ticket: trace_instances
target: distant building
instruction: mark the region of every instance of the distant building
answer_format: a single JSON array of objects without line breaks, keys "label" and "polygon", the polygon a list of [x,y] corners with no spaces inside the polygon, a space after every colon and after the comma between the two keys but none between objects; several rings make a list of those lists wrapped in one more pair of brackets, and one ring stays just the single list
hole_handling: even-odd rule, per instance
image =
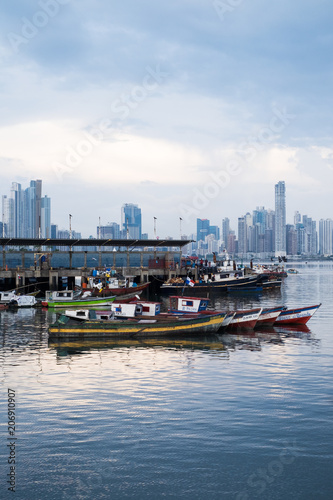
[{"label": "distant building", "polygon": [[103,226],[98,226],[97,229],[97,238],[100,239],[119,239],[120,237],[120,227],[118,223],[113,222]]},{"label": "distant building", "polygon": [[247,231],[246,217],[241,217],[239,218],[238,219],[238,254],[241,255],[246,254],[248,250],[248,246]]},{"label": "distant building", "polygon": [[12,182],[10,197],[2,195],[2,217],[4,225],[3,231],[7,237],[20,238],[28,238],[49,237],[51,233],[51,200],[47,197],[42,198],[42,180],[32,180],[29,187],[23,191],[21,184],[16,182]]},{"label": "distant building", "polygon": [[286,205],[285,182],[280,180],[275,186],[275,256],[286,256]]},{"label": "distant building", "polygon": [[45,195],[41,200],[41,218],[40,229],[41,237],[44,238],[50,238],[51,236],[51,199],[47,196]]},{"label": "distant building", "polygon": [[227,249],[228,241],[228,237],[230,233],[230,222],[229,218],[224,218],[222,221],[222,231],[223,249]]},{"label": "distant building", "polygon": [[287,255],[296,255],[297,253],[297,241],[298,243],[297,237],[297,233],[294,225],[288,224],[286,227],[286,247]]},{"label": "distant building", "polygon": [[142,231],[142,225],[141,210],[138,205],[127,203],[122,206],[121,211],[121,221],[123,234],[127,236],[128,234],[129,239],[141,239]]},{"label": "distant building", "polygon": [[204,242],[206,237],[209,234],[210,222],[208,219],[197,219],[197,242],[202,241]]},{"label": "distant building", "polygon": [[321,219],[319,222],[319,255],[329,256],[333,255],[333,219]]}]

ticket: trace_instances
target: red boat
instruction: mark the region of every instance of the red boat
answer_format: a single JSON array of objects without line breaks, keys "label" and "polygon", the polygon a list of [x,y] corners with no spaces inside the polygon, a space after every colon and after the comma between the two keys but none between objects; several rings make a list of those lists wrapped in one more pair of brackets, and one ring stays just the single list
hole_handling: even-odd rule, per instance
[{"label": "red boat", "polygon": [[263,309],[255,326],[256,328],[258,327],[265,326],[273,326],[273,325],[281,313],[285,308],[284,306],[280,306],[280,307],[267,308]]},{"label": "red boat", "polygon": [[8,308],[8,305],[6,304],[0,304],[0,310],[3,310]]},{"label": "red boat", "polygon": [[262,308],[256,308],[254,309],[237,311],[228,326],[227,329],[237,330],[242,329],[253,329],[257,322],[262,311]]},{"label": "red boat", "polygon": [[148,283],[139,284],[135,286],[114,287],[110,287],[102,288],[101,290],[96,288],[92,289],[87,288],[86,290],[88,290],[92,291],[93,295],[96,296],[106,296],[113,295],[120,296],[130,294],[132,293],[139,294],[145,289],[149,286],[150,282],[146,282]]},{"label": "red boat", "polygon": [[275,321],[274,326],[278,326],[300,324],[306,324],[320,306],[321,304],[313,306],[293,309],[287,309],[283,310]]}]

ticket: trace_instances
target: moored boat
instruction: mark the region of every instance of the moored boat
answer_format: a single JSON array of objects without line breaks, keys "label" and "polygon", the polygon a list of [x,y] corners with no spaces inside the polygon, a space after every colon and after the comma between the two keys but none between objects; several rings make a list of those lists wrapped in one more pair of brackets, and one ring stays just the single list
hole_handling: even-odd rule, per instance
[{"label": "moored boat", "polygon": [[14,291],[0,292],[0,305],[6,305],[11,308],[22,307],[32,307],[36,305],[37,301],[34,295],[29,294],[25,295],[16,294],[15,289]]},{"label": "moored boat", "polygon": [[243,269],[235,270],[224,267],[213,267],[209,268],[199,269],[199,279],[195,281],[189,277],[183,281],[181,278],[173,278],[163,283],[160,289],[162,293],[181,294],[188,285],[191,289],[191,294],[199,293],[204,294],[211,292],[227,292],[229,288],[234,286],[241,287],[255,286],[259,278],[257,275],[245,275]]},{"label": "moored boat", "polygon": [[265,327],[269,326],[273,326],[273,325],[280,314],[285,308],[284,306],[280,306],[278,307],[266,308],[262,309],[262,311],[259,317],[255,326],[256,328],[258,327],[265,326]]},{"label": "moored boat", "polygon": [[316,311],[317,311],[321,304],[312,306],[299,308],[290,309],[286,309],[282,311],[275,321],[274,326],[278,326],[300,324],[306,324]]},{"label": "moored boat", "polygon": [[42,306],[52,308],[61,308],[74,307],[78,308],[85,307],[101,307],[110,305],[114,301],[116,297],[115,296],[99,297],[93,297],[90,292],[86,292],[82,294],[75,294],[75,292],[70,290],[60,291],[50,292],[47,299],[44,301],[42,301]]},{"label": "moored boat", "polygon": [[16,298],[17,296],[15,290],[11,290],[13,291],[6,291],[0,292],[0,304],[8,304],[11,300]]},{"label": "moored boat", "polygon": [[8,304],[8,307],[11,308],[32,307],[34,307],[37,303],[35,296],[22,295],[18,295],[14,298],[12,298]]},{"label": "moored boat", "polygon": [[153,318],[145,319],[96,319],[96,311],[88,311],[89,319],[82,320],[64,315],[60,315],[56,322],[49,327],[49,335],[50,339],[78,338],[132,338],[170,336],[179,336],[193,334],[203,335],[216,333],[220,327],[226,314],[222,313],[207,315],[188,316],[166,315],[158,315]]},{"label": "moored boat", "polygon": [[239,310],[235,312],[234,316],[230,322],[228,326],[228,330],[250,329],[254,328],[258,320],[262,310],[262,308],[253,308],[255,309],[243,310]]}]

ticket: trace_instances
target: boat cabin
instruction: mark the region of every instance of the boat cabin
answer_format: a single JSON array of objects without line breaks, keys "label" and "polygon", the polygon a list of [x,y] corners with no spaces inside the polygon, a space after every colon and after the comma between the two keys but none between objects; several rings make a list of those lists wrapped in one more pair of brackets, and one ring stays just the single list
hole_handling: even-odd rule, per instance
[{"label": "boat cabin", "polygon": [[16,298],[17,296],[15,292],[16,291],[8,291],[6,292],[0,292],[0,304],[8,304],[11,300]]},{"label": "boat cabin", "polygon": [[170,307],[169,312],[193,313],[197,313],[206,310],[210,299],[206,298],[193,297],[189,297],[171,296],[170,299]]},{"label": "boat cabin", "polygon": [[74,296],[74,291],[72,290],[64,290],[62,291],[46,291],[45,294],[45,301],[51,300],[56,301],[66,301],[73,300]]}]

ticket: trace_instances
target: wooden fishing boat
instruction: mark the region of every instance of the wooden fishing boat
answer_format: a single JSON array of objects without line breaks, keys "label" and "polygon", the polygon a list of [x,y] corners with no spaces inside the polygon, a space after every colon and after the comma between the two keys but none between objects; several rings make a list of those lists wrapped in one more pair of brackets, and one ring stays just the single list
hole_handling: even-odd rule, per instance
[{"label": "wooden fishing boat", "polygon": [[262,311],[259,317],[255,326],[255,328],[263,326],[265,327],[269,326],[273,326],[273,325],[280,314],[285,308],[284,306],[278,306],[280,307],[266,308],[262,309]]},{"label": "wooden fishing boat", "polygon": [[255,287],[258,280],[258,275],[245,275],[243,270],[228,270],[216,267],[203,270],[202,273],[197,281],[187,278],[185,281],[179,278],[171,279],[162,284],[160,291],[163,293],[177,294],[181,295],[182,291],[187,287],[190,286],[192,294],[200,293],[205,294],[209,292],[226,292],[233,287]]},{"label": "wooden fishing boat", "polygon": [[37,301],[35,297],[36,296],[24,295],[17,295],[9,301],[8,306],[10,308],[20,308],[24,307],[25,308],[29,307],[33,307],[37,305]]},{"label": "wooden fishing boat", "polygon": [[139,338],[150,337],[191,335],[195,334],[202,335],[216,333],[220,327],[226,314],[224,313],[215,313],[207,315],[186,316],[182,315],[178,316],[173,314],[167,315],[158,315],[153,318],[145,319],[97,319],[96,315],[96,311],[88,311],[89,319],[86,317],[81,319],[75,318],[71,318],[65,315],[60,315],[56,322],[49,327],[49,335],[50,339],[91,338]]},{"label": "wooden fishing boat", "polygon": [[17,297],[15,290],[11,290],[13,291],[8,291],[0,292],[0,304],[8,304],[10,301],[11,300]]},{"label": "wooden fishing boat", "polygon": [[236,313],[234,312],[236,311],[229,311],[231,312],[227,312],[225,317],[222,323],[221,328],[223,329],[227,328],[233,319]]},{"label": "wooden fishing boat", "polygon": [[135,293],[139,294],[149,286],[150,282],[138,284],[134,281],[135,276],[124,276],[118,273],[112,274],[112,270],[108,270],[104,271],[94,271],[93,276],[89,277],[85,286],[84,290],[89,291],[96,296],[106,296],[113,295],[120,296],[136,292]]},{"label": "wooden fishing boat", "polygon": [[0,304],[0,310],[3,310],[8,309],[8,305],[6,304]]},{"label": "wooden fishing boat", "polygon": [[82,294],[77,294],[71,290],[66,290],[62,291],[49,292],[46,300],[42,302],[42,306],[52,308],[64,308],[73,307],[77,308],[86,307],[102,307],[110,305],[114,301],[116,297],[115,296],[101,297],[93,297],[90,292],[86,292]]},{"label": "wooden fishing boat", "polygon": [[228,330],[232,330],[253,329],[255,326],[258,320],[262,310],[262,308],[255,308],[248,310],[242,310],[236,311],[233,318],[230,322],[228,326]]},{"label": "wooden fishing boat", "polygon": [[322,305],[320,304],[312,306],[292,309],[286,309],[282,311],[275,321],[274,326],[292,325],[299,324],[306,324],[313,315],[318,309]]},{"label": "wooden fishing boat", "polygon": [[6,292],[0,292],[0,305],[6,305],[11,308],[22,307],[34,307],[37,303],[35,296],[29,294],[27,295],[23,295],[18,294],[14,291],[8,291]]}]

